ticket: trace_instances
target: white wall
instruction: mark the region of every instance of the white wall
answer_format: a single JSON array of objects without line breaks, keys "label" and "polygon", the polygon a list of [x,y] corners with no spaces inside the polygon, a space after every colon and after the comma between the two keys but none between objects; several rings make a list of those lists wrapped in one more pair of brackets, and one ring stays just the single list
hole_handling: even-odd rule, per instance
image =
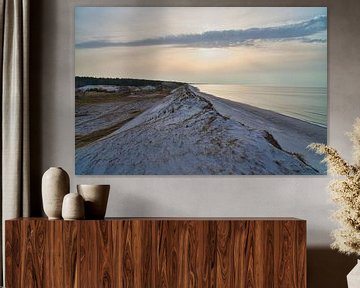
[{"label": "white wall", "polygon": [[[107,216],[289,216],[302,218],[308,220],[308,245],[312,247],[319,246],[327,246],[330,242],[329,233],[334,226],[328,218],[332,208],[325,188],[330,178],[326,176],[311,177],[307,176],[265,176],[233,176],[229,177],[217,176],[192,177],[112,176],[96,177],[74,176],[74,57],[73,36],[74,21],[73,9],[74,5],[90,5],[95,6],[101,3],[110,6],[135,6],[144,3],[148,6],[166,4],[166,1],[118,1],[114,0],[100,1],[43,0],[36,3],[32,15],[33,31],[31,80],[33,81],[31,95],[34,102],[32,109],[32,135],[33,185],[38,188],[41,175],[49,166],[61,166],[68,171],[72,179],[71,186],[73,190],[79,183],[110,183],[111,187]],[[249,5],[256,6],[304,6],[328,6],[329,30],[329,78],[328,139],[330,144],[334,146],[350,160],[350,145],[343,133],[350,130],[355,117],[360,116],[360,37],[358,28],[360,24],[360,2],[356,0],[328,1],[295,0],[281,1],[234,1],[197,1],[198,6],[244,6]],[[180,1],[172,1],[171,5],[192,6],[191,1]]]}]

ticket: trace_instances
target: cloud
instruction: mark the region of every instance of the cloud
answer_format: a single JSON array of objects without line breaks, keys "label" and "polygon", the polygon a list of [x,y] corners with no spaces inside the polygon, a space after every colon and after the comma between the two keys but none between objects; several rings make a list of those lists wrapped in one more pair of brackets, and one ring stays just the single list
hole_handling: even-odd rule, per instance
[{"label": "cloud", "polygon": [[305,37],[301,39],[302,42],[307,43],[326,43],[327,41],[326,39],[316,38],[312,39],[314,38],[307,38]]},{"label": "cloud", "polygon": [[209,31],[199,34],[193,34],[171,35],[163,37],[145,39],[127,42],[120,42],[104,40],[94,40],[81,42],[76,44],[75,47],[79,49],[85,49],[111,47],[136,47],[143,46],[166,45],[182,46],[201,47],[225,47],[251,45],[254,41],[265,40],[279,41],[301,39],[305,42],[326,42],[326,39],[318,39],[318,41],[310,40],[306,38],[319,32],[326,31],[327,27],[327,16],[323,15],[311,19],[296,23],[276,26],[271,27],[253,28],[237,30]]}]

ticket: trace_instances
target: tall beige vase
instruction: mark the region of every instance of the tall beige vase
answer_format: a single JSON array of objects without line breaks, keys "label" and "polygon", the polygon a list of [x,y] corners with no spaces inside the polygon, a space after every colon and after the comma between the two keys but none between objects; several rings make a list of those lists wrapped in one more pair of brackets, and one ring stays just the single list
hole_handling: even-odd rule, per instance
[{"label": "tall beige vase", "polygon": [[69,193],[69,185],[70,183],[69,176],[66,171],[59,167],[50,167],[44,174],[42,178],[42,192],[43,208],[45,212],[49,219],[61,219],[62,207],[63,199],[65,195]]},{"label": "tall beige vase", "polygon": [[85,219],[103,219],[106,213],[107,204],[109,195],[110,185],[94,185],[80,184],[82,185],[77,185],[77,189],[78,193],[82,196],[85,202]]}]

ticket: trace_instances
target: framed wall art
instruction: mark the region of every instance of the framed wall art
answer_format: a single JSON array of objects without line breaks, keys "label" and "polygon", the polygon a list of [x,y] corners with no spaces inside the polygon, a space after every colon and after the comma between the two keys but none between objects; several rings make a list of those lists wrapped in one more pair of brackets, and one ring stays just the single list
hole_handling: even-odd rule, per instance
[{"label": "framed wall art", "polygon": [[320,162],[321,157],[306,148],[312,142],[327,143],[327,8],[321,7],[75,7],[75,163],[77,175],[313,175],[326,174],[326,166]]}]

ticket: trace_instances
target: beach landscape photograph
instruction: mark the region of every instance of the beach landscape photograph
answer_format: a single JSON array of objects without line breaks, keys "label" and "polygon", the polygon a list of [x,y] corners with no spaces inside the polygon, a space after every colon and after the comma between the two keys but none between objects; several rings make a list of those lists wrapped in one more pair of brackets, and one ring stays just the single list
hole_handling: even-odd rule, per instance
[{"label": "beach landscape photograph", "polygon": [[327,173],[327,168],[321,157],[306,147],[313,142],[327,143],[327,9],[323,7],[75,7],[75,174],[80,175],[322,175]]}]

